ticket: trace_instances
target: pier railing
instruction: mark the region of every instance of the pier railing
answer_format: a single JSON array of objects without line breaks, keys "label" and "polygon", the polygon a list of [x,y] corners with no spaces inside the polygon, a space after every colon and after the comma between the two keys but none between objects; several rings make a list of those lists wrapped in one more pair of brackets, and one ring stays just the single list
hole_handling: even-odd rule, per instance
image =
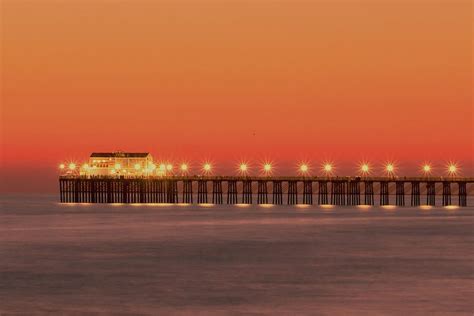
[{"label": "pier railing", "polygon": [[236,176],[178,176],[156,177],[96,177],[62,176],[59,178],[60,192],[60,202],[65,203],[171,203],[256,204],[284,204],[379,205],[418,206],[423,204],[432,206],[439,205],[447,206],[452,205],[467,206],[467,197],[472,194],[474,186],[474,178],[458,177],[302,177]]}]

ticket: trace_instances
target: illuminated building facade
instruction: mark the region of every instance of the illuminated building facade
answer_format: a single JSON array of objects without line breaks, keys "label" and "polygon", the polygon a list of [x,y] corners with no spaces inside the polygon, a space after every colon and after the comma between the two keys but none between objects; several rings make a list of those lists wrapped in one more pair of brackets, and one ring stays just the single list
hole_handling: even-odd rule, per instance
[{"label": "illuminated building facade", "polygon": [[101,153],[94,152],[90,156],[88,164],[84,164],[80,169],[80,174],[86,176],[138,176],[155,175],[157,174],[156,167],[154,163],[151,154],[147,153],[114,152]]}]

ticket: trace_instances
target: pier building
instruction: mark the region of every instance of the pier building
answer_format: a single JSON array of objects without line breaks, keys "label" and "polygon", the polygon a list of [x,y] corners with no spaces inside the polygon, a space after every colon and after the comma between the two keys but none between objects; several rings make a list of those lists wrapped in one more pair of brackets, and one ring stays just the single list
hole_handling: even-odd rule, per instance
[{"label": "pier building", "polygon": [[90,155],[88,163],[81,166],[79,171],[79,175],[92,177],[97,176],[134,176],[157,175],[158,171],[153,161],[151,154],[146,152],[124,152],[119,151],[115,152],[95,152]]}]

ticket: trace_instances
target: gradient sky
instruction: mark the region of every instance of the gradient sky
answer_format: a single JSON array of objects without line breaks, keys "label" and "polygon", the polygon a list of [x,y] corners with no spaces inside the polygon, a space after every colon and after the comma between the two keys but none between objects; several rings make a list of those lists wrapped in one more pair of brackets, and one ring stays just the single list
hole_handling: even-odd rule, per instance
[{"label": "gradient sky", "polygon": [[367,159],[377,166],[388,160],[398,161],[400,174],[416,175],[423,160],[433,161],[436,174],[443,174],[447,160],[459,161],[463,175],[474,175],[472,1],[389,0],[299,1],[290,0],[218,1],[198,0],[140,1],[46,1],[3,0],[2,4],[1,127],[1,191],[56,191],[57,164],[67,160],[85,160],[91,151],[150,151],[156,158],[193,161],[196,166],[206,159],[213,160],[223,173],[233,172],[233,165],[243,158],[256,164],[264,159],[276,161],[281,172],[290,173],[298,161],[309,160],[317,170],[323,160],[334,160],[341,175],[354,173],[357,162]]}]

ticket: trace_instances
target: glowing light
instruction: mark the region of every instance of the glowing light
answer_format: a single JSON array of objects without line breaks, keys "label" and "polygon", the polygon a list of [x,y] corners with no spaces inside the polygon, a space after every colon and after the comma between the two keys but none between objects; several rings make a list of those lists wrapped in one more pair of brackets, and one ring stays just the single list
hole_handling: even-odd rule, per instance
[{"label": "glowing light", "polygon": [[152,163],[151,162],[148,166],[148,168],[151,172],[152,171],[156,169],[156,165]]},{"label": "glowing light", "polygon": [[243,173],[247,172],[248,168],[247,164],[243,163],[241,164],[240,164],[239,168],[242,173]]},{"label": "glowing light", "polygon": [[211,164],[209,163],[205,163],[203,166],[203,170],[206,172],[210,172],[212,168]]},{"label": "glowing light", "polygon": [[76,164],[74,163],[70,163],[68,166],[69,170],[75,170],[76,168]]},{"label": "glowing light", "polygon": [[369,165],[367,163],[363,163],[360,168],[362,173],[364,174],[368,174],[370,169]]},{"label": "glowing light", "polygon": [[452,163],[450,165],[449,163],[448,169],[448,173],[451,175],[455,175],[457,173],[458,169],[459,168],[455,165],[457,164]]},{"label": "glowing light", "polygon": [[114,169],[119,170],[121,169],[121,164],[120,163],[116,163],[114,167]]},{"label": "glowing light", "polygon": [[308,165],[307,164],[304,164],[300,165],[300,172],[305,173],[307,173],[309,169]]},{"label": "glowing light", "polygon": [[395,168],[393,163],[388,163],[387,165],[386,163],[385,169],[389,174],[394,172]]},{"label": "glowing light", "polygon": [[62,169],[60,170],[65,169],[65,164],[60,164],[59,167],[59,169]]},{"label": "glowing light", "polygon": [[199,203],[198,205],[201,207],[207,207],[205,208],[212,207],[216,204],[208,203]]},{"label": "glowing light", "polygon": [[138,163],[134,165],[135,170],[140,170],[141,169],[141,165]]},{"label": "glowing light", "polygon": [[188,169],[188,165],[184,163],[182,164],[181,164],[180,168],[182,172],[186,172]]},{"label": "glowing light", "polygon": [[272,167],[270,163],[265,163],[263,167],[263,170],[267,173],[269,173],[271,171]]},{"label": "glowing light", "polygon": [[160,164],[159,167],[160,172],[161,171],[165,171],[166,169],[166,165],[164,164]]},{"label": "glowing light", "polygon": [[335,207],[334,205],[328,204],[321,204],[320,207],[326,209],[331,209]]},{"label": "glowing light", "polygon": [[332,164],[328,163],[325,163],[323,166],[323,170],[327,173],[331,173],[333,169],[333,168]]},{"label": "glowing light", "polygon": [[167,172],[168,171],[172,171],[173,167],[173,165],[171,164],[167,164],[166,167]]},{"label": "glowing light", "polygon": [[87,170],[89,169],[89,165],[87,164],[83,164],[82,167],[82,169]]},{"label": "glowing light", "polygon": [[444,206],[444,208],[450,210],[454,210],[459,208],[459,206],[455,205],[447,205],[449,206]]},{"label": "glowing light", "polygon": [[432,168],[431,167],[429,164],[425,164],[424,166],[423,164],[423,172],[426,174],[430,173]]}]

